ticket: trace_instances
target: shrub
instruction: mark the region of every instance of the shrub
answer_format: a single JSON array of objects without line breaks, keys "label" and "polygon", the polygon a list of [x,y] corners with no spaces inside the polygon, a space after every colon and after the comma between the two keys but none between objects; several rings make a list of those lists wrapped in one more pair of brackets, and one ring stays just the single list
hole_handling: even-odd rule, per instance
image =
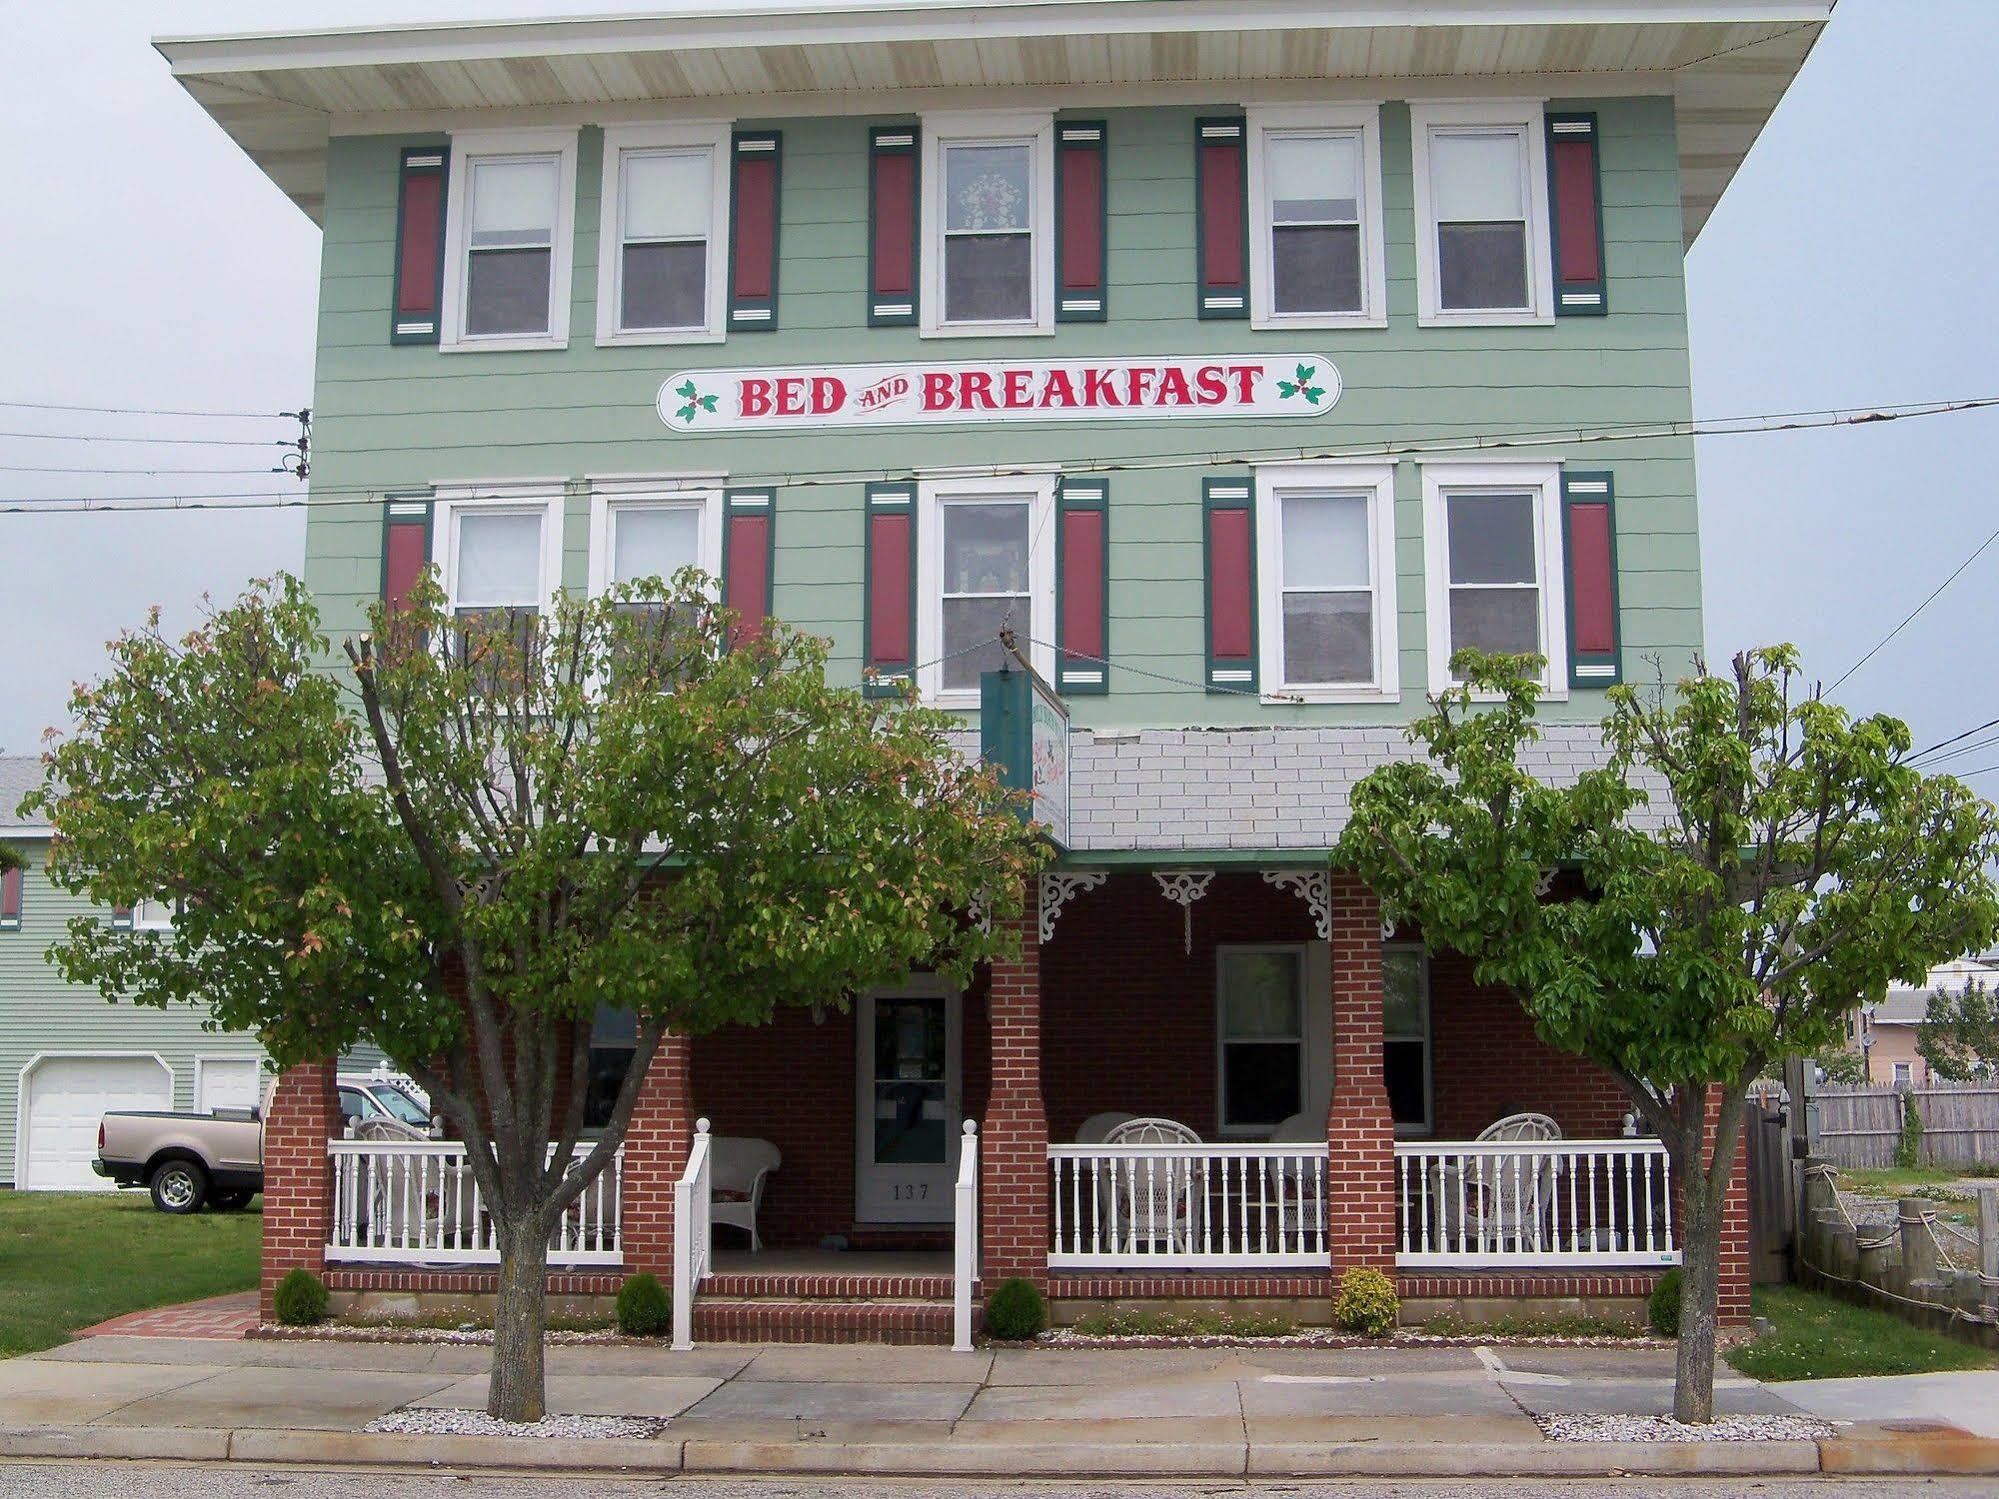
[{"label": "shrub", "polygon": [[627,1278],[620,1287],[616,1303],[616,1321],[620,1334],[635,1337],[656,1337],[669,1331],[672,1311],[670,1295],[656,1276],[650,1273],[641,1273]]},{"label": "shrub", "polygon": [[1332,1310],[1335,1323],[1344,1330],[1375,1337],[1387,1336],[1395,1330],[1399,1315],[1399,1299],[1390,1278],[1379,1270],[1358,1267],[1349,1269],[1342,1275]]},{"label": "shrub", "polygon": [[985,1329],[989,1337],[1008,1341],[1033,1339],[1048,1326],[1048,1310],[1042,1294],[1032,1282],[1022,1278],[1012,1278],[1000,1283],[988,1297],[985,1308]]},{"label": "shrub", "polygon": [[1661,1337],[1678,1338],[1682,1301],[1683,1274],[1679,1267],[1673,1267],[1661,1276],[1647,1301],[1647,1316],[1653,1331]]},{"label": "shrub", "polygon": [[303,1267],[295,1267],[280,1280],[273,1293],[273,1309],[278,1322],[291,1326],[304,1326],[316,1324],[325,1320],[328,1308],[328,1292],[319,1277]]},{"label": "shrub", "polygon": [[1896,1164],[1903,1169],[1916,1169],[1920,1163],[1920,1149],[1924,1130],[1920,1113],[1912,1098],[1905,1093],[1902,1100],[1903,1114],[1901,1130],[1896,1152]]}]

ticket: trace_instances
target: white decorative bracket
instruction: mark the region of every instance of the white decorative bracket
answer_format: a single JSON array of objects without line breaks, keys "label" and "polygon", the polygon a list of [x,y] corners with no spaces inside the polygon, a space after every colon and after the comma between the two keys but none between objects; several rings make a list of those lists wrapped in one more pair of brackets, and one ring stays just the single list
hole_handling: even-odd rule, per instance
[{"label": "white decorative bracket", "polygon": [[1183,911],[1183,948],[1191,955],[1191,905],[1204,897],[1214,876],[1214,871],[1190,870],[1155,870],[1155,878],[1165,898],[1181,907]]},{"label": "white decorative bracket", "polygon": [[1383,920],[1380,929],[1381,940],[1385,943],[1393,939],[1397,930],[1396,923],[1390,920]]},{"label": "white decorative bracket", "polygon": [[1306,902],[1314,918],[1316,932],[1321,940],[1331,940],[1330,872],[1324,869],[1314,870],[1266,870],[1261,873],[1264,881],[1280,889],[1289,889]]},{"label": "white decorative bracket", "polygon": [[972,896],[968,903],[967,912],[969,918],[985,935],[990,935],[992,919],[986,892],[982,891]]},{"label": "white decorative bracket", "polygon": [[1039,942],[1046,943],[1051,940],[1056,918],[1063,906],[1079,892],[1100,887],[1107,881],[1107,872],[1100,870],[1065,870],[1043,872],[1039,878]]}]

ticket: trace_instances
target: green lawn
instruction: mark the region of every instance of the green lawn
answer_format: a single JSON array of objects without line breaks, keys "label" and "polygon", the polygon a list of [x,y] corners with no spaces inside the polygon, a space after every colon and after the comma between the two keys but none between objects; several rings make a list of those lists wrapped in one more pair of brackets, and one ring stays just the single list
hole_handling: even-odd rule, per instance
[{"label": "green lawn", "polygon": [[204,1212],[183,1218],[157,1213],[143,1194],[51,1194],[0,1192],[0,1359],[65,1343],[73,1332],[122,1313],[254,1288],[257,1284],[261,1212]]},{"label": "green lawn", "polygon": [[1841,1189],[1873,1197],[1899,1197],[1921,1187],[1949,1186],[1974,1175],[1990,1171],[1986,1166],[1953,1166],[1949,1167],[1883,1168],[1837,1168]]},{"label": "green lawn", "polygon": [[1727,1360],[1737,1371],[1754,1378],[1773,1381],[1902,1374],[1992,1367],[1999,1355],[1924,1330],[1882,1311],[1860,1306],[1799,1286],[1782,1285],[1756,1288],[1753,1294],[1754,1313],[1771,1321],[1771,1332],[1727,1352]]}]

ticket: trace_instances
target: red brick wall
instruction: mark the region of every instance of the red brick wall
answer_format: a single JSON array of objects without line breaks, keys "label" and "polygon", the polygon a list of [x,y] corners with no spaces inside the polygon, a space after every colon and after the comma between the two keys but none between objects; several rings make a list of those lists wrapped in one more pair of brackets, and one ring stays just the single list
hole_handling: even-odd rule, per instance
[{"label": "red brick wall", "polygon": [[1380,911],[1374,893],[1352,875],[1334,875],[1331,888],[1332,932],[1333,1085],[1328,1120],[1329,1150],[1327,1204],[1333,1268],[1366,1267],[1392,1273],[1394,1266],[1397,1198],[1393,1152],[1394,1130],[1383,1079],[1383,1014]]},{"label": "red brick wall", "polygon": [[684,1039],[671,1035],[663,1037],[642,1083],[626,1133],[620,1228],[627,1270],[649,1272],[670,1283],[672,1268],[673,1189],[685,1167],[691,1143],[693,1115],[688,1098],[689,1045]]},{"label": "red brick wall", "polygon": [[1047,1147],[1050,1135],[1043,1093],[1044,999],[1036,888],[1030,886],[1021,917],[1011,924],[1020,942],[1016,959],[992,965],[988,983],[991,1080],[981,1140],[981,1276],[987,1285],[1018,1275],[1046,1285],[1049,1220]]},{"label": "red brick wall", "polygon": [[277,1282],[295,1266],[320,1273],[330,1229],[331,1175],[326,1143],[341,1131],[333,1062],[289,1068],[279,1077],[263,1127],[264,1191],[260,1285],[260,1316],[267,1321],[272,1319],[272,1297]]}]

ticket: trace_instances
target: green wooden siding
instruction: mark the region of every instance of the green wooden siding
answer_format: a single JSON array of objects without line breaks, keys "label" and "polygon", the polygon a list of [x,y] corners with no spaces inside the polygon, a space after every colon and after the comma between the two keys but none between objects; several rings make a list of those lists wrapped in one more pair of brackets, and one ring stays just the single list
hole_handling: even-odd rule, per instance
[{"label": "green wooden siding", "polygon": [[47,948],[61,937],[70,918],[96,910],[89,901],[55,888],[45,875],[47,841],[22,840],[11,843],[25,858],[23,916],[20,930],[0,932],[0,1184],[14,1184],[23,1070],[38,1053],[157,1053],[172,1071],[175,1108],[193,1108],[196,1058],[263,1056],[254,1036],[207,1030],[204,1013],[184,1005],[168,1010],[107,1001],[96,989],[68,984],[45,959]]},{"label": "green wooden siding", "polygon": [[[587,503],[582,475],[721,470],[735,482],[763,482],[770,474],[919,469],[998,462],[1132,459],[1357,444],[1679,419],[1691,416],[1676,145],[1669,98],[1566,99],[1550,108],[1594,110],[1602,123],[1602,192],[1613,313],[1538,328],[1417,328],[1409,124],[1403,105],[1385,107],[1382,132],[1390,326],[1385,330],[1271,332],[1195,318],[1193,119],[1230,103],[1224,96],[1204,107],[1097,110],[1108,122],[1108,322],[1061,324],[1054,338],[922,340],[914,329],[865,327],[868,118],[736,122],[785,130],[780,330],[713,344],[598,349],[593,342],[602,134],[581,133],[570,346],[564,351],[450,354],[428,347],[391,347],[382,332],[392,284],[396,164],[408,137],[335,137],[329,161],[315,415],[315,479],[327,492],[481,478],[560,475],[574,481],[566,521],[564,582],[581,587],[586,577]],[[771,433],[752,440],[669,435],[653,409],[660,380],[676,369],[934,357],[976,359],[1282,351],[1331,355],[1346,385],[1335,412],[1313,423],[1236,420]],[[1071,704],[1080,725],[1379,722],[1419,713],[1425,686],[1420,474],[1404,460],[1395,485],[1403,700],[1395,706],[1272,706],[1203,692],[1201,479],[1212,463],[1117,477],[1109,558],[1110,656],[1120,664],[1183,679],[1182,688],[1115,670],[1109,695]],[[1549,446],[1535,454],[1616,473],[1625,673],[1677,672],[1702,642],[1692,442],[1677,440]],[[863,610],[863,483],[781,487],[772,604],[778,615],[833,639],[835,669],[858,680]],[[309,516],[307,574],[335,635],[356,630],[380,579],[381,507],[332,493]],[[1583,691],[1550,718],[1600,717],[1601,692]]]}]

